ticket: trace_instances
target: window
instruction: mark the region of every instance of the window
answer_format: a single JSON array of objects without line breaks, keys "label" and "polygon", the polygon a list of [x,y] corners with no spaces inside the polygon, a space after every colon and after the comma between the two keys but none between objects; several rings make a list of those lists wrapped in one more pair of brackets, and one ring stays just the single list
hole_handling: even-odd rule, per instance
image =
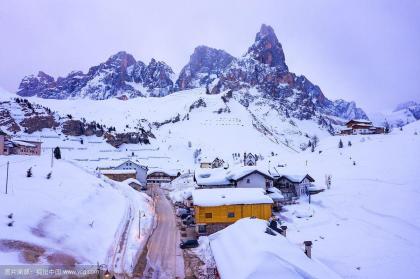
[{"label": "window", "polygon": [[246,181],[246,183],[250,183],[250,180],[249,177]]},{"label": "window", "polygon": [[230,218],[234,218],[235,217],[235,213],[233,212],[228,212],[227,217]]},{"label": "window", "polygon": [[205,213],[205,218],[210,219],[212,218],[212,213]]}]

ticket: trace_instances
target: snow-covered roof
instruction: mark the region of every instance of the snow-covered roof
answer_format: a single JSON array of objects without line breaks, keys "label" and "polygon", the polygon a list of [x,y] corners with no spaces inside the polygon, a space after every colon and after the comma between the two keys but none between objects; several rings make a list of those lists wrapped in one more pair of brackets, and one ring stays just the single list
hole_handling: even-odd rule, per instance
[{"label": "snow-covered roof", "polygon": [[363,119],[353,119],[349,121],[345,124],[347,124],[351,122],[368,123],[366,124],[373,123],[369,120]]},{"label": "snow-covered roof", "polygon": [[284,200],[284,196],[282,194],[280,190],[274,187],[269,187],[267,190],[268,194],[266,194],[274,200],[272,201],[280,201]]},{"label": "snow-covered roof", "polygon": [[133,183],[135,183],[139,185],[143,186],[144,184],[141,183],[141,182],[134,178],[129,178],[121,182],[128,184]]},{"label": "snow-covered roof", "polygon": [[273,236],[265,233],[267,226],[267,222],[259,219],[244,218],[239,220],[226,228],[216,233],[209,236],[210,245],[218,270],[222,278],[248,279],[285,278],[291,279],[298,278],[315,278],[319,279],[324,278],[335,279],[341,277],[317,260],[308,258],[304,253],[302,248],[291,242],[286,238],[280,235]]},{"label": "snow-covered roof", "polygon": [[103,174],[136,174],[136,170],[134,169],[104,169],[99,171]]},{"label": "snow-covered roof", "polygon": [[197,168],[195,172],[195,178],[198,185],[208,186],[223,185],[230,185],[231,181],[227,178],[226,174],[226,170],[223,168],[217,168],[213,169],[209,168]]},{"label": "snow-covered roof", "polygon": [[12,140],[12,144],[13,143],[17,145],[31,147],[36,147],[36,145],[32,143],[24,141],[18,140]]},{"label": "snow-covered roof", "polygon": [[139,161],[135,160],[137,161],[135,162],[131,160],[127,160],[123,162],[116,166],[116,168],[117,168],[128,162],[133,164],[139,167],[143,168],[147,168],[147,166],[142,165]]},{"label": "snow-covered roof", "polygon": [[236,166],[230,169],[218,168],[213,169],[209,168],[200,168],[196,169],[195,174],[196,180],[198,185],[209,186],[226,185],[230,185],[232,181],[236,181],[241,179],[253,173],[258,173],[269,178],[273,178],[272,177],[269,172],[265,169],[255,166]]},{"label": "snow-covered roof", "polygon": [[148,172],[148,175],[158,172],[162,172],[170,176],[176,176],[182,171],[179,169],[171,169],[155,168],[150,168]]},{"label": "snow-covered roof", "polygon": [[312,182],[315,180],[312,177],[307,174],[303,175],[281,175],[280,178],[285,178],[292,182],[299,183],[301,182],[306,178],[310,179],[308,180]]},{"label": "snow-covered roof", "polygon": [[265,169],[255,166],[242,166],[238,167],[239,166],[227,170],[227,175],[228,179],[237,180],[239,180],[244,177],[256,172],[261,174],[270,178],[272,178],[272,177],[269,172]]},{"label": "snow-covered roof", "polygon": [[216,189],[200,189],[192,191],[192,196],[194,205],[201,206],[220,206],[224,205],[247,204],[270,204],[274,202],[270,197],[266,195],[264,190],[259,188],[218,188]]}]

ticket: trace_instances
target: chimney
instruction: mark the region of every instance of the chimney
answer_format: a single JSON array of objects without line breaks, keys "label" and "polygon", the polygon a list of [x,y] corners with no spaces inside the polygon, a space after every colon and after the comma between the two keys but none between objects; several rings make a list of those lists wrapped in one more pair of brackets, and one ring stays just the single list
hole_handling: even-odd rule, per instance
[{"label": "chimney", "polygon": [[305,249],[305,254],[309,257],[307,258],[311,258],[311,252],[312,242],[310,241],[304,241]]},{"label": "chimney", "polygon": [[287,226],[282,226],[280,227],[282,231],[281,235],[282,234],[285,238],[286,236]]}]

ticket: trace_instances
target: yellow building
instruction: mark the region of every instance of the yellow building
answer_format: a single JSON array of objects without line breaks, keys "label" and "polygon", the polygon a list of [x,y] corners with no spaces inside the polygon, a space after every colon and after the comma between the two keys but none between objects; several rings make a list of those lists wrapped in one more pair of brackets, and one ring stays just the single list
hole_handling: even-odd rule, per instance
[{"label": "yellow building", "polygon": [[209,234],[217,231],[242,218],[249,217],[254,217],[267,220],[271,217],[273,200],[269,196],[265,195],[265,190],[257,188],[220,188],[218,189],[202,189],[193,191],[192,197],[195,215],[196,229],[199,234]]}]

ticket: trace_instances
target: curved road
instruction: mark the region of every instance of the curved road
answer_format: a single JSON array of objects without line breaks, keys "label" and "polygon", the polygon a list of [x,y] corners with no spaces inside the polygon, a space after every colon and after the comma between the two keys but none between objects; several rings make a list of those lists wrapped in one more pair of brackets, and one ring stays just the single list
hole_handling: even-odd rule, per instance
[{"label": "curved road", "polygon": [[180,235],[171,203],[165,196],[163,191],[159,187],[154,186],[151,191],[155,197],[155,209],[157,217],[157,226],[150,238],[147,247],[148,251],[147,256],[147,265],[144,274],[144,278],[163,279],[185,278],[184,269],[184,264],[182,251],[179,247],[180,239]]}]

